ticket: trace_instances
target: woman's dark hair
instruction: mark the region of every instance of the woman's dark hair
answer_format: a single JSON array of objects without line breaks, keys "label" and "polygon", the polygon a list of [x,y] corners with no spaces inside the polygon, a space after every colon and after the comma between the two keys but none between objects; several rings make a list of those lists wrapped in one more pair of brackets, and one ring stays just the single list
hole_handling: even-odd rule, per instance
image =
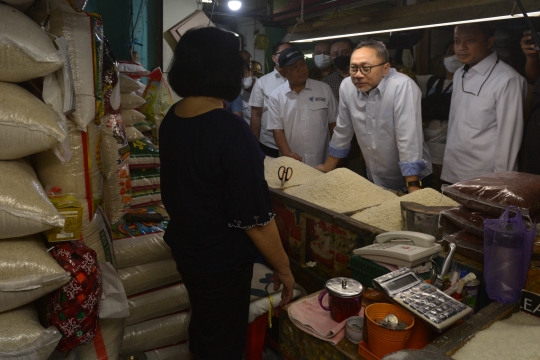
[{"label": "woman's dark hair", "polygon": [[245,68],[244,61],[239,53],[239,40],[234,34],[214,27],[206,27],[188,30],[181,38],[176,47],[172,64],[168,74],[168,80],[172,89],[181,97],[198,96],[204,96],[220,98],[231,101],[237,98],[242,88],[242,82]]}]

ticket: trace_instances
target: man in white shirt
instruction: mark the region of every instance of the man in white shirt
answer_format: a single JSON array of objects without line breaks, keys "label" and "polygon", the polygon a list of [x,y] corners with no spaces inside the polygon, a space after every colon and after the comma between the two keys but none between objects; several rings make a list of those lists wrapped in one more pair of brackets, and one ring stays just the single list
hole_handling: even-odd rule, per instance
[{"label": "man in white shirt", "polygon": [[491,50],[494,40],[493,32],[486,23],[457,25],[454,32],[455,52],[458,58],[465,66],[455,72],[446,149],[445,150],[441,180],[452,184],[489,173],[517,170],[517,158],[523,135],[523,101],[526,96],[526,81],[510,66],[499,60],[497,54]]},{"label": "man in white shirt", "polygon": [[279,157],[279,151],[275,142],[272,131],[267,129],[268,109],[267,101],[270,93],[287,80],[279,73],[278,58],[282,50],[292,46],[288,43],[278,43],[273,46],[272,53],[272,59],[276,65],[274,71],[258,79],[252,89],[249,104],[252,110],[251,115],[250,127],[259,141],[260,146],[262,150],[267,156],[274,157]]},{"label": "man in white shirt", "polygon": [[350,77],[342,82],[340,89],[339,112],[336,126],[330,144],[329,155],[326,162],[316,168],[324,172],[334,170],[340,159],[346,157],[350,149],[350,142],[355,133],[367,165],[368,178],[380,186],[394,190],[406,190],[411,192],[421,189],[422,185],[429,186],[431,179],[431,159],[422,134],[421,103],[421,92],[415,82],[409,77],[390,68],[388,53],[383,43],[372,39],[359,44],[352,55],[349,69]]},{"label": "man in white shirt", "polygon": [[268,122],[267,129],[273,131],[275,141],[282,155],[291,157],[313,167],[325,161],[328,150],[328,144],[337,116],[337,104],[329,86],[322,82],[308,78],[309,71],[302,52],[298,48],[291,47],[282,51],[278,59],[281,75],[285,77],[288,81],[273,91],[270,95],[268,102]]}]

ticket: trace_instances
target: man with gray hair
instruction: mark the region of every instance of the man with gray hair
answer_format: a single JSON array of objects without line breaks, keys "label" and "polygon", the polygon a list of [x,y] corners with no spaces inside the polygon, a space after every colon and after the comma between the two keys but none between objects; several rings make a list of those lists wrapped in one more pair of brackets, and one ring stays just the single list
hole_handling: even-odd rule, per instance
[{"label": "man with gray hair", "polygon": [[350,149],[351,138],[356,135],[367,166],[368,178],[377,185],[390,189],[412,192],[432,185],[432,166],[429,151],[423,139],[421,111],[421,91],[412,79],[390,67],[387,49],[382,42],[369,40],[359,44],[352,54],[349,69],[350,77],[341,83],[337,123],[330,144],[329,155],[325,163],[315,167],[320,171],[327,172],[336,168],[340,159],[346,157]]}]

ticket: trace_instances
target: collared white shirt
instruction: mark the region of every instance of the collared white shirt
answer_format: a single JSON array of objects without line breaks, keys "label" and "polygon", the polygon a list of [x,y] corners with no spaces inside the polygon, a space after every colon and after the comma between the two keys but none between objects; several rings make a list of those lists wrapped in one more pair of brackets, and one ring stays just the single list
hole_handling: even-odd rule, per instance
[{"label": "collared white shirt", "polygon": [[343,80],[340,87],[339,113],[336,126],[330,144],[330,155],[339,158],[345,158],[349,152],[352,136],[356,134],[362,153],[366,162],[368,177],[377,185],[396,190],[405,187],[405,176],[412,176],[417,175],[421,179],[430,174],[432,169],[429,151],[423,139],[421,112],[421,91],[411,78],[391,68],[375,89],[371,90],[368,94],[357,90],[350,77]]},{"label": "collared white shirt", "polygon": [[454,86],[450,113],[448,134],[441,179],[451,183],[462,181],[489,173],[517,170],[517,156],[522,140],[524,123],[523,116],[523,102],[526,96],[527,86],[526,80],[510,66],[498,59],[497,54],[493,53],[465,72],[463,67],[454,72]]},{"label": "collared white shirt", "polygon": [[267,131],[268,109],[267,101],[270,95],[276,88],[286,82],[286,79],[282,77],[275,68],[274,71],[258,79],[255,84],[252,90],[249,102],[250,107],[262,107],[261,128],[259,140],[262,144],[277,150],[277,146],[273,137],[273,132],[268,130]]},{"label": "collared white shirt", "polygon": [[243,115],[244,120],[248,123],[248,126],[250,124],[251,116],[251,106],[249,105],[249,101],[251,94],[252,93],[248,92],[244,89],[243,88],[241,95],[242,95]]},{"label": "collared white shirt", "polygon": [[288,143],[291,150],[301,156],[304,163],[312,167],[325,162],[328,152],[328,143],[330,139],[329,124],[336,122],[337,112],[337,103],[330,87],[323,82],[307,78],[305,88],[298,94],[291,89],[288,81],[280,86],[271,93],[268,102],[268,130],[279,129],[283,130]]}]

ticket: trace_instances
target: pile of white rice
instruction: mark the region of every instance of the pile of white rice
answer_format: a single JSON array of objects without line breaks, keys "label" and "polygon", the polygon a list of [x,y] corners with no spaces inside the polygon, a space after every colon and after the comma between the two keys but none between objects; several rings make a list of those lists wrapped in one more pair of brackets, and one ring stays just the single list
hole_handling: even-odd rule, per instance
[{"label": "pile of white rice", "polygon": [[325,208],[338,212],[346,212],[353,211],[376,205],[394,199],[398,196],[372,183],[368,180],[346,168],[339,168],[314,179],[300,186],[285,190],[285,192]]},{"label": "pile of white rice", "polygon": [[426,206],[458,206],[456,202],[433,189],[426,188],[401,197],[397,197],[380,205],[366,210],[353,215],[352,218],[369,225],[388,231],[397,231],[402,230],[401,209],[401,201],[405,201],[417,203]]},{"label": "pile of white rice", "polygon": [[281,182],[278,177],[278,171],[281,166],[293,168],[293,174],[289,181],[285,182],[285,187],[303,184],[315,178],[323,175],[323,173],[310,166],[289,157],[282,156],[277,158],[271,159],[265,158],[264,164],[265,166],[265,178],[269,187],[276,188],[281,187]]}]

